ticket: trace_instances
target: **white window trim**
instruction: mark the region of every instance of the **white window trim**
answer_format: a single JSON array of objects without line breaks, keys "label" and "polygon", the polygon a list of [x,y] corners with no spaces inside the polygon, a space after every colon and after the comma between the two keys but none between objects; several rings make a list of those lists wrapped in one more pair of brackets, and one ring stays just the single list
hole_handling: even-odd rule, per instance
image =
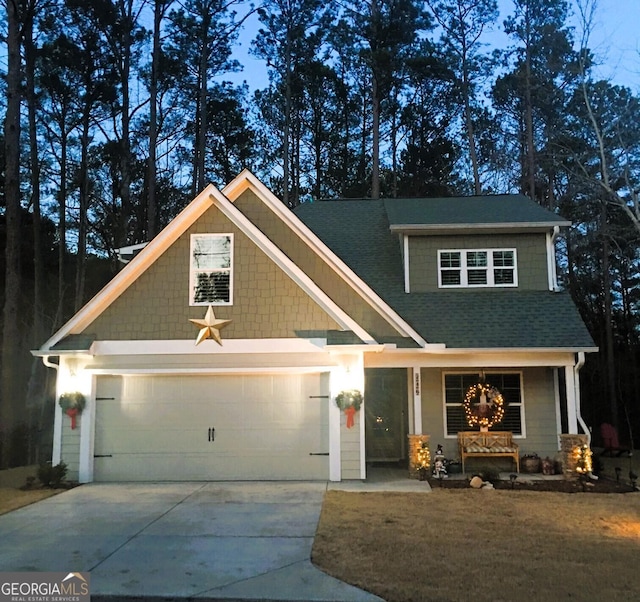
[{"label": "white window trim", "polygon": [[[233,305],[233,300],[234,260],[234,233],[197,233],[191,234],[190,241],[189,264],[189,306],[206,306],[210,305],[217,306],[229,306]],[[199,237],[228,237],[230,240],[230,256],[229,279],[229,302],[220,301],[216,302],[197,302],[194,300],[195,284],[195,277],[196,271],[193,267],[192,260],[195,241]],[[217,270],[206,270],[212,272]]]},{"label": "white window trim", "polygon": [[[483,248],[479,249],[444,249],[438,250],[437,264],[438,272],[438,288],[514,288],[518,286],[518,271],[517,250],[514,248]],[[473,267],[469,268],[467,265],[467,253],[482,252],[487,253],[487,284],[468,284],[468,273],[469,269],[478,269]],[[493,252],[513,252],[514,263],[513,268],[507,268],[493,265]],[[441,257],[443,253],[460,253],[461,267],[459,268],[441,268]],[[503,284],[496,284],[494,281],[494,269],[512,269],[514,274],[513,283]],[[459,269],[460,273],[460,284],[443,284],[442,279],[443,272],[452,271],[455,269]]]},{"label": "white window trim", "polygon": [[[520,405],[521,434],[513,434],[513,439],[526,439],[526,433],[525,397],[524,374],[522,370],[506,370],[496,369],[490,371],[491,374],[518,374],[520,379],[520,400],[519,404],[510,404],[513,406]],[[448,435],[447,420],[447,406],[455,406],[459,404],[446,404],[446,376],[458,374],[474,374],[474,370],[458,370],[456,371],[442,371],[442,383],[441,387],[442,393],[443,431],[443,435],[445,439],[457,439],[457,434],[453,435]],[[482,377],[482,373],[478,373],[478,379]]]}]

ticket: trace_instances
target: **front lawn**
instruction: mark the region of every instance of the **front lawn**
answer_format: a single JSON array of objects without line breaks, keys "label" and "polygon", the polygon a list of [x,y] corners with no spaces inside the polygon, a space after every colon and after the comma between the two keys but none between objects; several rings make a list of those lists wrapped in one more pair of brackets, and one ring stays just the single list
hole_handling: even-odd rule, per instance
[{"label": "front lawn", "polygon": [[422,494],[327,492],[312,553],[314,564],[331,575],[371,592],[391,602],[469,602],[557,601],[562,600],[606,602],[640,600],[640,493],[617,494],[528,492],[501,490],[444,489]]}]

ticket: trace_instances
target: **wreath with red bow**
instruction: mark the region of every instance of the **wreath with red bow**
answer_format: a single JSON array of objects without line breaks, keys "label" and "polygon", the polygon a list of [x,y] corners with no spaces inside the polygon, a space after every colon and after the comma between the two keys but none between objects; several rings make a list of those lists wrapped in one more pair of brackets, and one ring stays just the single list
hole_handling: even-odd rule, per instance
[{"label": "wreath with red bow", "polygon": [[356,389],[341,391],[335,398],[336,404],[340,410],[344,411],[347,418],[346,427],[351,429],[355,423],[354,418],[355,414],[360,408],[363,401],[362,393]]},{"label": "wreath with red bow", "polygon": [[70,392],[68,393],[63,393],[59,399],[59,404],[62,409],[71,419],[71,430],[76,428],[76,417],[81,414],[86,404],[86,398],[81,392]]}]

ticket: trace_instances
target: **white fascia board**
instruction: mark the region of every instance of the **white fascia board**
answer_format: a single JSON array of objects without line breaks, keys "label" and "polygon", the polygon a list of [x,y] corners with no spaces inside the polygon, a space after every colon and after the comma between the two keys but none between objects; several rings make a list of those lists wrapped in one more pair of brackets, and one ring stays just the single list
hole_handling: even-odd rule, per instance
[{"label": "white fascia board", "polygon": [[197,346],[194,339],[181,340],[115,340],[95,341],[94,346],[94,356],[131,355],[222,355],[237,354],[318,353],[324,350],[325,339],[305,339],[291,338],[269,339],[222,339],[222,345],[208,338]]},{"label": "white fascia board", "polygon": [[248,188],[252,188],[259,198],[303,240],[317,254],[375,310],[401,335],[409,337],[422,346],[428,345],[426,341],[386,303],[358,276],[288,208],[263,184],[248,169],[244,171],[221,191],[232,203]]},{"label": "white fascia board", "polygon": [[[496,353],[517,354],[557,353],[576,353],[583,352],[590,353],[598,351],[598,347],[591,347],[587,348],[581,347],[554,347],[552,348],[447,348],[441,353],[448,354],[474,354],[479,355]],[[420,350],[421,353],[430,353],[429,349]]]},{"label": "white fascia board", "polygon": [[305,273],[233,205],[231,201],[218,191],[214,191],[212,197],[217,208],[231,221],[271,259],[327,313],[345,330],[353,331],[359,338],[369,344],[376,344],[375,339],[321,290],[309,276]]},{"label": "white fascia board", "polygon": [[205,375],[242,375],[265,374],[281,375],[296,374],[317,374],[329,372],[337,366],[328,364],[326,365],[302,366],[274,367],[207,368],[209,367],[193,368],[182,367],[178,368],[153,368],[149,367],[131,368],[94,368],[88,367],[85,369],[87,373],[95,375]]},{"label": "white fascia board", "polygon": [[217,190],[213,185],[209,185],[181,212],[130,262],[99,292],[40,348],[46,351],[69,334],[79,333],[92,322],[116,299],[148,268],[156,261],[158,257],[190,227],[212,204],[212,192]]},{"label": "white fascia board", "polygon": [[563,366],[574,361],[575,352],[571,350],[548,349],[544,350],[453,350],[441,353],[426,354],[418,350],[409,350],[404,349],[386,351],[380,354],[366,354],[366,367],[400,367],[413,366],[427,368],[473,368],[480,369],[516,367],[554,367]]},{"label": "white fascia board", "polygon": [[444,224],[394,224],[390,226],[390,231],[401,233],[437,233],[446,234],[452,231],[456,231],[465,232],[469,230],[478,230],[487,231],[504,230],[524,232],[533,231],[549,231],[556,227],[567,227],[571,225],[571,221],[560,220],[552,222],[535,222],[493,223],[466,223]]}]

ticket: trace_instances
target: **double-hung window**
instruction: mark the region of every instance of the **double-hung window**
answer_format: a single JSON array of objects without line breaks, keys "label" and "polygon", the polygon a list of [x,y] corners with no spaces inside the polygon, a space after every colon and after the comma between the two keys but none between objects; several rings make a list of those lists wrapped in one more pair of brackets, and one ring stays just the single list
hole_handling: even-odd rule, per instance
[{"label": "double-hung window", "polygon": [[233,250],[233,234],[192,234],[191,239],[190,266],[190,305],[232,305],[232,272]]},{"label": "double-hung window", "polygon": [[[508,373],[488,373],[484,375],[486,382],[499,390],[503,397],[505,413],[502,421],[493,426],[491,430],[510,431],[517,436],[524,436],[524,406],[522,392],[522,376],[520,372],[510,372]],[[463,404],[468,388],[478,383],[483,375],[476,373],[445,373],[444,378],[444,413],[445,435],[449,437],[455,437],[459,431],[480,430],[477,426],[472,428],[467,424]]]},{"label": "double-hung window", "polygon": [[438,250],[438,267],[439,287],[443,288],[464,287],[517,287],[517,265],[515,249],[495,249],[461,250]]}]

